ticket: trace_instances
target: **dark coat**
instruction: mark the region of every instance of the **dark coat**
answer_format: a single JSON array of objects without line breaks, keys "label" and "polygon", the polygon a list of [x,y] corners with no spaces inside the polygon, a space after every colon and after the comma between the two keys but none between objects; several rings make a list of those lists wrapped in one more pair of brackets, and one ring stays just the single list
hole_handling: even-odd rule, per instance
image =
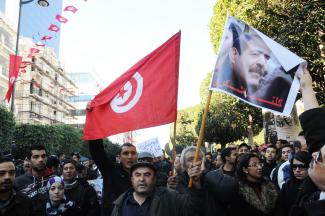
[{"label": "dark coat", "polygon": [[97,140],[93,140],[89,141],[89,150],[92,157],[94,161],[101,173],[103,177],[103,207],[104,215],[110,215],[113,208],[113,201],[117,199],[122,193],[128,190],[131,186],[131,181],[129,173],[124,170],[120,164],[116,162],[115,155],[107,155],[105,152],[102,139]]},{"label": "dark coat", "polygon": [[[180,194],[173,190],[168,188],[162,187],[156,187],[151,202],[149,210],[149,216],[187,216],[194,215],[198,210],[199,205],[202,200],[200,197],[201,191],[193,189],[191,194]],[[121,216],[121,209],[123,205],[123,202],[126,196],[127,192],[124,192],[114,203],[114,208],[111,216]]]},{"label": "dark coat", "polygon": [[26,196],[18,192],[16,192],[9,204],[5,207],[0,209],[0,216],[33,216],[32,211],[32,201]]},{"label": "dark coat", "polygon": [[[325,141],[325,112],[323,108],[315,108],[306,111],[302,113],[299,117],[301,125],[302,126],[307,143],[310,154],[317,151],[324,145]],[[316,195],[320,193],[318,189],[308,176],[303,183],[302,190],[298,193],[298,197],[290,213],[290,216],[304,216],[308,215],[315,216],[325,215],[325,200],[318,200]]]},{"label": "dark coat", "polygon": [[34,177],[30,172],[25,173],[25,174],[18,177],[15,181],[15,188],[20,192],[26,195],[32,200],[33,212],[33,216],[42,216],[43,214],[43,206],[45,205],[48,198],[47,182],[48,180],[52,175],[52,170],[48,169],[46,169],[43,176],[39,178]]},{"label": "dark coat", "polygon": [[295,178],[294,178],[290,180],[283,185],[279,195],[278,202],[277,200],[276,215],[279,216],[285,216],[289,215],[290,212],[292,207],[295,203],[297,199],[300,190],[301,192],[302,188],[302,184],[303,182],[302,180],[298,180]]},{"label": "dark coat", "polygon": [[222,167],[217,170],[212,171],[207,173],[204,178],[203,181],[205,192],[205,201],[204,214],[202,211],[201,215],[207,215],[205,216],[215,215],[222,216],[231,215],[235,215],[238,209],[234,207],[238,204],[238,185],[237,180],[233,177],[229,175],[223,174]]},{"label": "dark coat", "polygon": [[78,180],[75,186],[69,189],[65,189],[65,195],[67,199],[68,200],[73,201],[80,207],[81,211],[80,216],[96,216],[100,214],[100,209],[96,192],[93,187],[90,186],[86,181]]}]

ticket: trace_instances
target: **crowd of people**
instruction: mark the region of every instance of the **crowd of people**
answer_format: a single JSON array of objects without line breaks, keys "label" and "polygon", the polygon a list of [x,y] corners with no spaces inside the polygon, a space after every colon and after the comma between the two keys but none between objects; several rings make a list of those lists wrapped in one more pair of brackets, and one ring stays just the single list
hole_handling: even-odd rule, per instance
[{"label": "crowd of people", "polygon": [[[309,73],[305,71],[300,80],[303,100],[305,111],[300,117],[300,121],[303,131],[291,142],[284,140],[278,140],[275,144],[251,145],[244,143],[238,145],[230,144],[214,153],[200,153],[197,161],[194,161],[197,146],[190,146],[186,148],[171,161],[162,157],[155,157],[149,152],[137,152],[135,145],[128,143],[123,144],[118,155],[112,155],[104,150],[103,139],[89,141],[89,151],[92,159],[81,159],[79,153],[74,153],[67,157],[63,154],[48,156],[46,149],[43,145],[32,145],[22,165],[17,167],[9,156],[0,156],[0,216],[39,216],[43,215],[80,216],[106,215],[119,216],[130,216],[197,215],[201,216],[214,215],[228,216],[237,215],[257,216],[288,215],[325,215],[325,111],[318,104],[312,88],[312,82]],[[89,181],[102,179],[102,188],[98,192]],[[189,188],[189,180],[193,179],[193,184]]]}]

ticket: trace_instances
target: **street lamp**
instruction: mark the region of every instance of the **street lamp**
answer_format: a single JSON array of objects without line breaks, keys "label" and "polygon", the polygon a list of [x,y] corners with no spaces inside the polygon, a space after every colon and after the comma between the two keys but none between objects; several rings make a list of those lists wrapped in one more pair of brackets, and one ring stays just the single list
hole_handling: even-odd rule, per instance
[{"label": "street lamp", "polygon": [[[25,4],[27,4],[32,2],[35,0],[30,0],[22,1],[24,0],[19,0],[19,7],[18,24],[17,31],[16,44],[15,55],[17,56],[19,52],[19,42],[20,28],[21,10],[22,6]],[[11,112],[14,113],[14,109],[15,91],[15,83],[14,81],[12,88],[11,106]],[[49,4],[48,0],[38,0],[38,4],[42,7],[48,7],[49,5]]]}]

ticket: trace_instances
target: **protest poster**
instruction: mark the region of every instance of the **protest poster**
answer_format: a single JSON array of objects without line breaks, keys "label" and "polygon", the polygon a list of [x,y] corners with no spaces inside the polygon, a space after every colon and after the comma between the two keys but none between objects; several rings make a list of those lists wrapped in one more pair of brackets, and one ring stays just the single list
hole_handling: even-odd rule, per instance
[{"label": "protest poster", "polygon": [[137,144],[138,152],[148,152],[152,154],[156,157],[162,156],[163,154],[163,152],[160,146],[160,144],[158,138],[155,138],[148,140],[141,143]]},{"label": "protest poster", "polygon": [[278,114],[289,116],[293,107],[300,85],[296,74],[301,73],[305,64],[305,60],[301,58],[254,28],[243,22],[233,17],[228,16],[224,29],[210,86],[210,90],[218,90],[234,96],[245,102],[257,107],[264,108]]}]

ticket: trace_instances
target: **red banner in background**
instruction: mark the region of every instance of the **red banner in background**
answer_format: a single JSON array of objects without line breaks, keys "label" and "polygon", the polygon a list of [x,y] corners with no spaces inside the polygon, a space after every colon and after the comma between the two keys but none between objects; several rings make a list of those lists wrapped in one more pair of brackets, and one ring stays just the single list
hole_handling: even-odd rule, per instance
[{"label": "red banner in background", "polygon": [[9,102],[11,97],[12,93],[13,86],[18,76],[19,69],[22,61],[22,56],[10,55],[9,72],[8,89],[5,99]]}]

